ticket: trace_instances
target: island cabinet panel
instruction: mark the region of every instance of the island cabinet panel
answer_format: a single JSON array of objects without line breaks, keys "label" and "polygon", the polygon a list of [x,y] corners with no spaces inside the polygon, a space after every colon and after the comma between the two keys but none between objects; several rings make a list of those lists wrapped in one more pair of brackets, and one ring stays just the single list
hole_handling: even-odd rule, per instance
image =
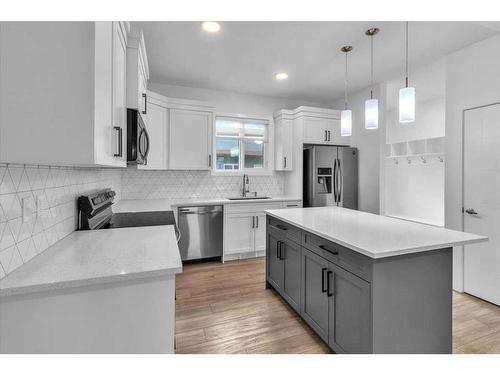
[{"label": "island cabinet panel", "polygon": [[328,342],[329,326],[329,299],[327,293],[327,281],[328,261],[312,252],[303,248],[302,257],[302,297],[301,316],[325,342]]},{"label": "island cabinet panel", "polygon": [[298,312],[300,311],[301,285],[300,275],[301,273],[301,247],[298,245],[288,240],[284,240],[282,247],[282,258],[284,270],[283,275],[284,278],[283,283],[283,296],[292,307]]},{"label": "island cabinet panel", "polygon": [[329,296],[329,326],[328,343],[336,352],[353,353],[369,353],[371,348],[370,313],[371,312],[370,305],[370,283],[338,267],[329,262],[329,272],[328,276],[329,288],[331,292]]},{"label": "island cabinet panel", "polygon": [[267,270],[267,280],[275,289],[278,293],[282,293],[283,283],[283,276],[284,270],[283,263],[281,259],[280,253],[282,249],[282,242],[278,234],[270,229],[267,236],[267,260],[266,264]]}]

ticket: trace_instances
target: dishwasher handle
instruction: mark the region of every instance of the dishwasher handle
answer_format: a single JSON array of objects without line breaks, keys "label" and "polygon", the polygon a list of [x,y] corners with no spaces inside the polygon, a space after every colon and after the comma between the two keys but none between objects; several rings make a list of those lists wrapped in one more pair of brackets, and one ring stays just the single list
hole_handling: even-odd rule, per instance
[{"label": "dishwasher handle", "polygon": [[222,213],[222,207],[218,206],[202,206],[200,207],[189,207],[179,208],[179,214],[183,215],[190,214],[202,215],[211,214]]}]

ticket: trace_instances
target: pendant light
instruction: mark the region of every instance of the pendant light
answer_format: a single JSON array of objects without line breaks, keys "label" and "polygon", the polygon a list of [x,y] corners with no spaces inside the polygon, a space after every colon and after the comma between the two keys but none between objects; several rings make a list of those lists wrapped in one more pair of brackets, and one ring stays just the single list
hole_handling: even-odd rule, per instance
[{"label": "pendant light", "polygon": [[344,109],[341,113],[341,136],[351,136],[352,132],[352,111],[347,109],[347,77],[348,73],[347,66],[347,54],[354,48],[351,46],[342,46],[341,51],[345,53],[345,71],[344,92],[344,96],[345,102]]},{"label": "pendant light", "polygon": [[373,36],[379,32],[379,28],[370,28],[364,33],[370,37],[371,50],[370,55],[370,65],[371,69],[370,74],[371,78],[370,93],[370,99],[365,101],[365,129],[378,129],[378,121],[379,113],[378,100],[373,98]]},{"label": "pendant light", "polygon": [[408,71],[408,22],[406,22],[405,33],[405,57],[406,63],[405,67],[406,71],[405,83],[405,87],[400,89],[399,94],[399,123],[410,123],[415,121],[415,88],[409,86]]}]

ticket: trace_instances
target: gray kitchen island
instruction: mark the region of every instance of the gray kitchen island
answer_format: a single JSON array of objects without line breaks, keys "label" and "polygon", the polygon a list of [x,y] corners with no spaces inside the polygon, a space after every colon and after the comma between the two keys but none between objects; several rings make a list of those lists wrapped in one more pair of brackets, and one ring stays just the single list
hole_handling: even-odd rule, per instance
[{"label": "gray kitchen island", "polygon": [[442,228],[338,207],[320,207],[314,208],[279,209],[266,211],[266,287],[274,289],[329,346],[335,353],[452,353],[452,247],[467,244],[486,241],[487,237]]}]

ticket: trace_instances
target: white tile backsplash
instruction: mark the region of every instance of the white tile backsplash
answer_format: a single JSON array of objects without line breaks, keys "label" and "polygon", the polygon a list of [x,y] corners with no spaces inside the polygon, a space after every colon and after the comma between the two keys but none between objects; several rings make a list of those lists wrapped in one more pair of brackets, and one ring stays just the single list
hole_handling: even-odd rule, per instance
[{"label": "white tile backsplash", "polygon": [[[0,279],[75,230],[77,226],[77,206],[76,199],[80,195],[108,187],[116,191],[115,200],[126,199],[167,199],[174,201],[202,198],[220,198],[241,195],[242,176],[216,176],[207,171],[155,171],[139,170],[134,167],[125,169],[74,168],[68,167],[10,165],[0,164]],[[257,191],[259,195],[274,196],[284,195],[284,177],[282,172],[277,172],[271,176],[250,176],[250,191]],[[22,223],[22,198],[33,212],[32,220]],[[37,199],[41,205],[37,213]]]},{"label": "white tile backsplash", "polygon": [[[221,198],[241,195],[242,176],[225,176],[213,175],[208,171],[155,171],[139,170],[135,168],[128,168],[122,172],[122,199],[169,199],[173,201],[200,198]],[[249,176],[250,186],[250,191],[257,191],[259,195],[274,196],[283,195],[284,187],[284,177],[282,172],[277,172],[271,176]]]},{"label": "white tile backsplash", "polygon": [[[122,171],[117,169],[82,168],[12,165],[0,164],[0,279],[56,242],[74,231],[77,226],[77,206],[76,199],[80,195],[104,188],[111,188],[117,192],[116,201],[121,198],[121,179]],[[22,222],[22,198],[33,213],[30,221]],[[36,213],[38,196],[40,199],[40,210]]]}]

